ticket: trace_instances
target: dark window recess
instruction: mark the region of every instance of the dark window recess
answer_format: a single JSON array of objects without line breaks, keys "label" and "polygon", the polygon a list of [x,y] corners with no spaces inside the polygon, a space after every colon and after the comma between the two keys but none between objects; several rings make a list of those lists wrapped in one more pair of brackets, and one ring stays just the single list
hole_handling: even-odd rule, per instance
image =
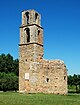
[{"label": "dark window recess", "polygon": [[64,76],[64,80],[66,80],[66,76]]},{"label": "dark window recess", "polygon": [[36,22],[38,18],[38,14],[36,13],[35,13],[35,20]]},{"label": "dark window recess", "polygon": [[27,58],[26,61],[27,63]]},{"label": "dark window recess", "polygon": [[30,29],[28,27],[26,30],[27,38],[27,42],[30,42]]},{"label": "dark window recess", "polygon": [[49,82],[49,78],[46,78],[46,81]]},{"label": "dark window recess", "polygon": [[26,23],[29,24],[29,12],[24,13],[26,14]]},{"label": "dark window recess", "polygon": [[54,87],[57,88],[57,86]]},{"label": "dark window recess", "polygon": [[38,35],[40,35],[40,30],[38,30]]}]

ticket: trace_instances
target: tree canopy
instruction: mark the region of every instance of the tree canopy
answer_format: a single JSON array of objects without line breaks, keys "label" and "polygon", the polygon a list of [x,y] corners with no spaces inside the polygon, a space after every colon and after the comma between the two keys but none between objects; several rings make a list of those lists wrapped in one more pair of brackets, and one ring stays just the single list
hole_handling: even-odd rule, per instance
[{"label": "tree canopy", "polygon": [[4,55],[6,54],[1,54],[0,57],[0,72],[11,73],[12,73],[12,72],[18,76],[19,72],[18,67],[19,69],[19,66],[18,61],[19,63],[18,59],[16,59],[14,60],[12,56],[10,54]]},{"label": "tree canopy", "polygon": [[10,54],[4,55],[6,54],[1,54],[0,57],[0,89],[1,91],[5,91],[9,90],[7,91],[12,90],[16,90],[14,91],[18,90],[18,82],[19,68],[19,60],[17,59],[14,60],[12,56]]},{"label": "tree canopy", "polygon": [[74,74],[73,76],[69,75],[68,78],[68,85],[71,86],[75,86],[76,88],[76,92],[80,92],[80,75],[78,74],[79,75]]}]

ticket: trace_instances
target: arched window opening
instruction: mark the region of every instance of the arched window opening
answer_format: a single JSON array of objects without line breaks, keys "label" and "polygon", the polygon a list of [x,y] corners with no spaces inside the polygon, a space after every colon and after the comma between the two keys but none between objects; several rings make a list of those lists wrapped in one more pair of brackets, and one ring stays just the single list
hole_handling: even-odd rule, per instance
[{"label": "arched window opening", "polygon": [[38,23],[38,13],[35,13],[35,22]]},{"label": "arched window opening", "polygon": [[26,30],[27,38],[27,42],[30,42],[30,29],[28,27]]},{"label": "arched window opening", "polygon": [[26,23],[29,24],[29,12],[26,12]]}]

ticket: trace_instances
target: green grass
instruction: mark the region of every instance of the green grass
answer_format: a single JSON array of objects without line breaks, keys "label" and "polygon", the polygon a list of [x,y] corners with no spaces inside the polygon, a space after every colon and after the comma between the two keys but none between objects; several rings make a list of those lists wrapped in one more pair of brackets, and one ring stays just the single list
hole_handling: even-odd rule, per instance
[{"label": "green grass", "polygon": [[4,92],[0,93],[0,105],[80,105],[80,94],[70,94],[66,96],[62,95],[58,95],[48,94],[22,94],[11,92],[13,93],[9,92]]}]

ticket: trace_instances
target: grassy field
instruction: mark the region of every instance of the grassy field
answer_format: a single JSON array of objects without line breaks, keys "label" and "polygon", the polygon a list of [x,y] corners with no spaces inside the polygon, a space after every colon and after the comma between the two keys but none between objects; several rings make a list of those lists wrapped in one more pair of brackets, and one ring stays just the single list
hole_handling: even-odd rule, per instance
[{"label": "grassy field", "polygon": [[48,94],[23,94],[15,93],[11,92],[13,93],[9,92],[3,92],[1,93],[0,94],[0,105],[80,105],[80,94],[70,94],[66,96],[62,95],[58,95]]}]

